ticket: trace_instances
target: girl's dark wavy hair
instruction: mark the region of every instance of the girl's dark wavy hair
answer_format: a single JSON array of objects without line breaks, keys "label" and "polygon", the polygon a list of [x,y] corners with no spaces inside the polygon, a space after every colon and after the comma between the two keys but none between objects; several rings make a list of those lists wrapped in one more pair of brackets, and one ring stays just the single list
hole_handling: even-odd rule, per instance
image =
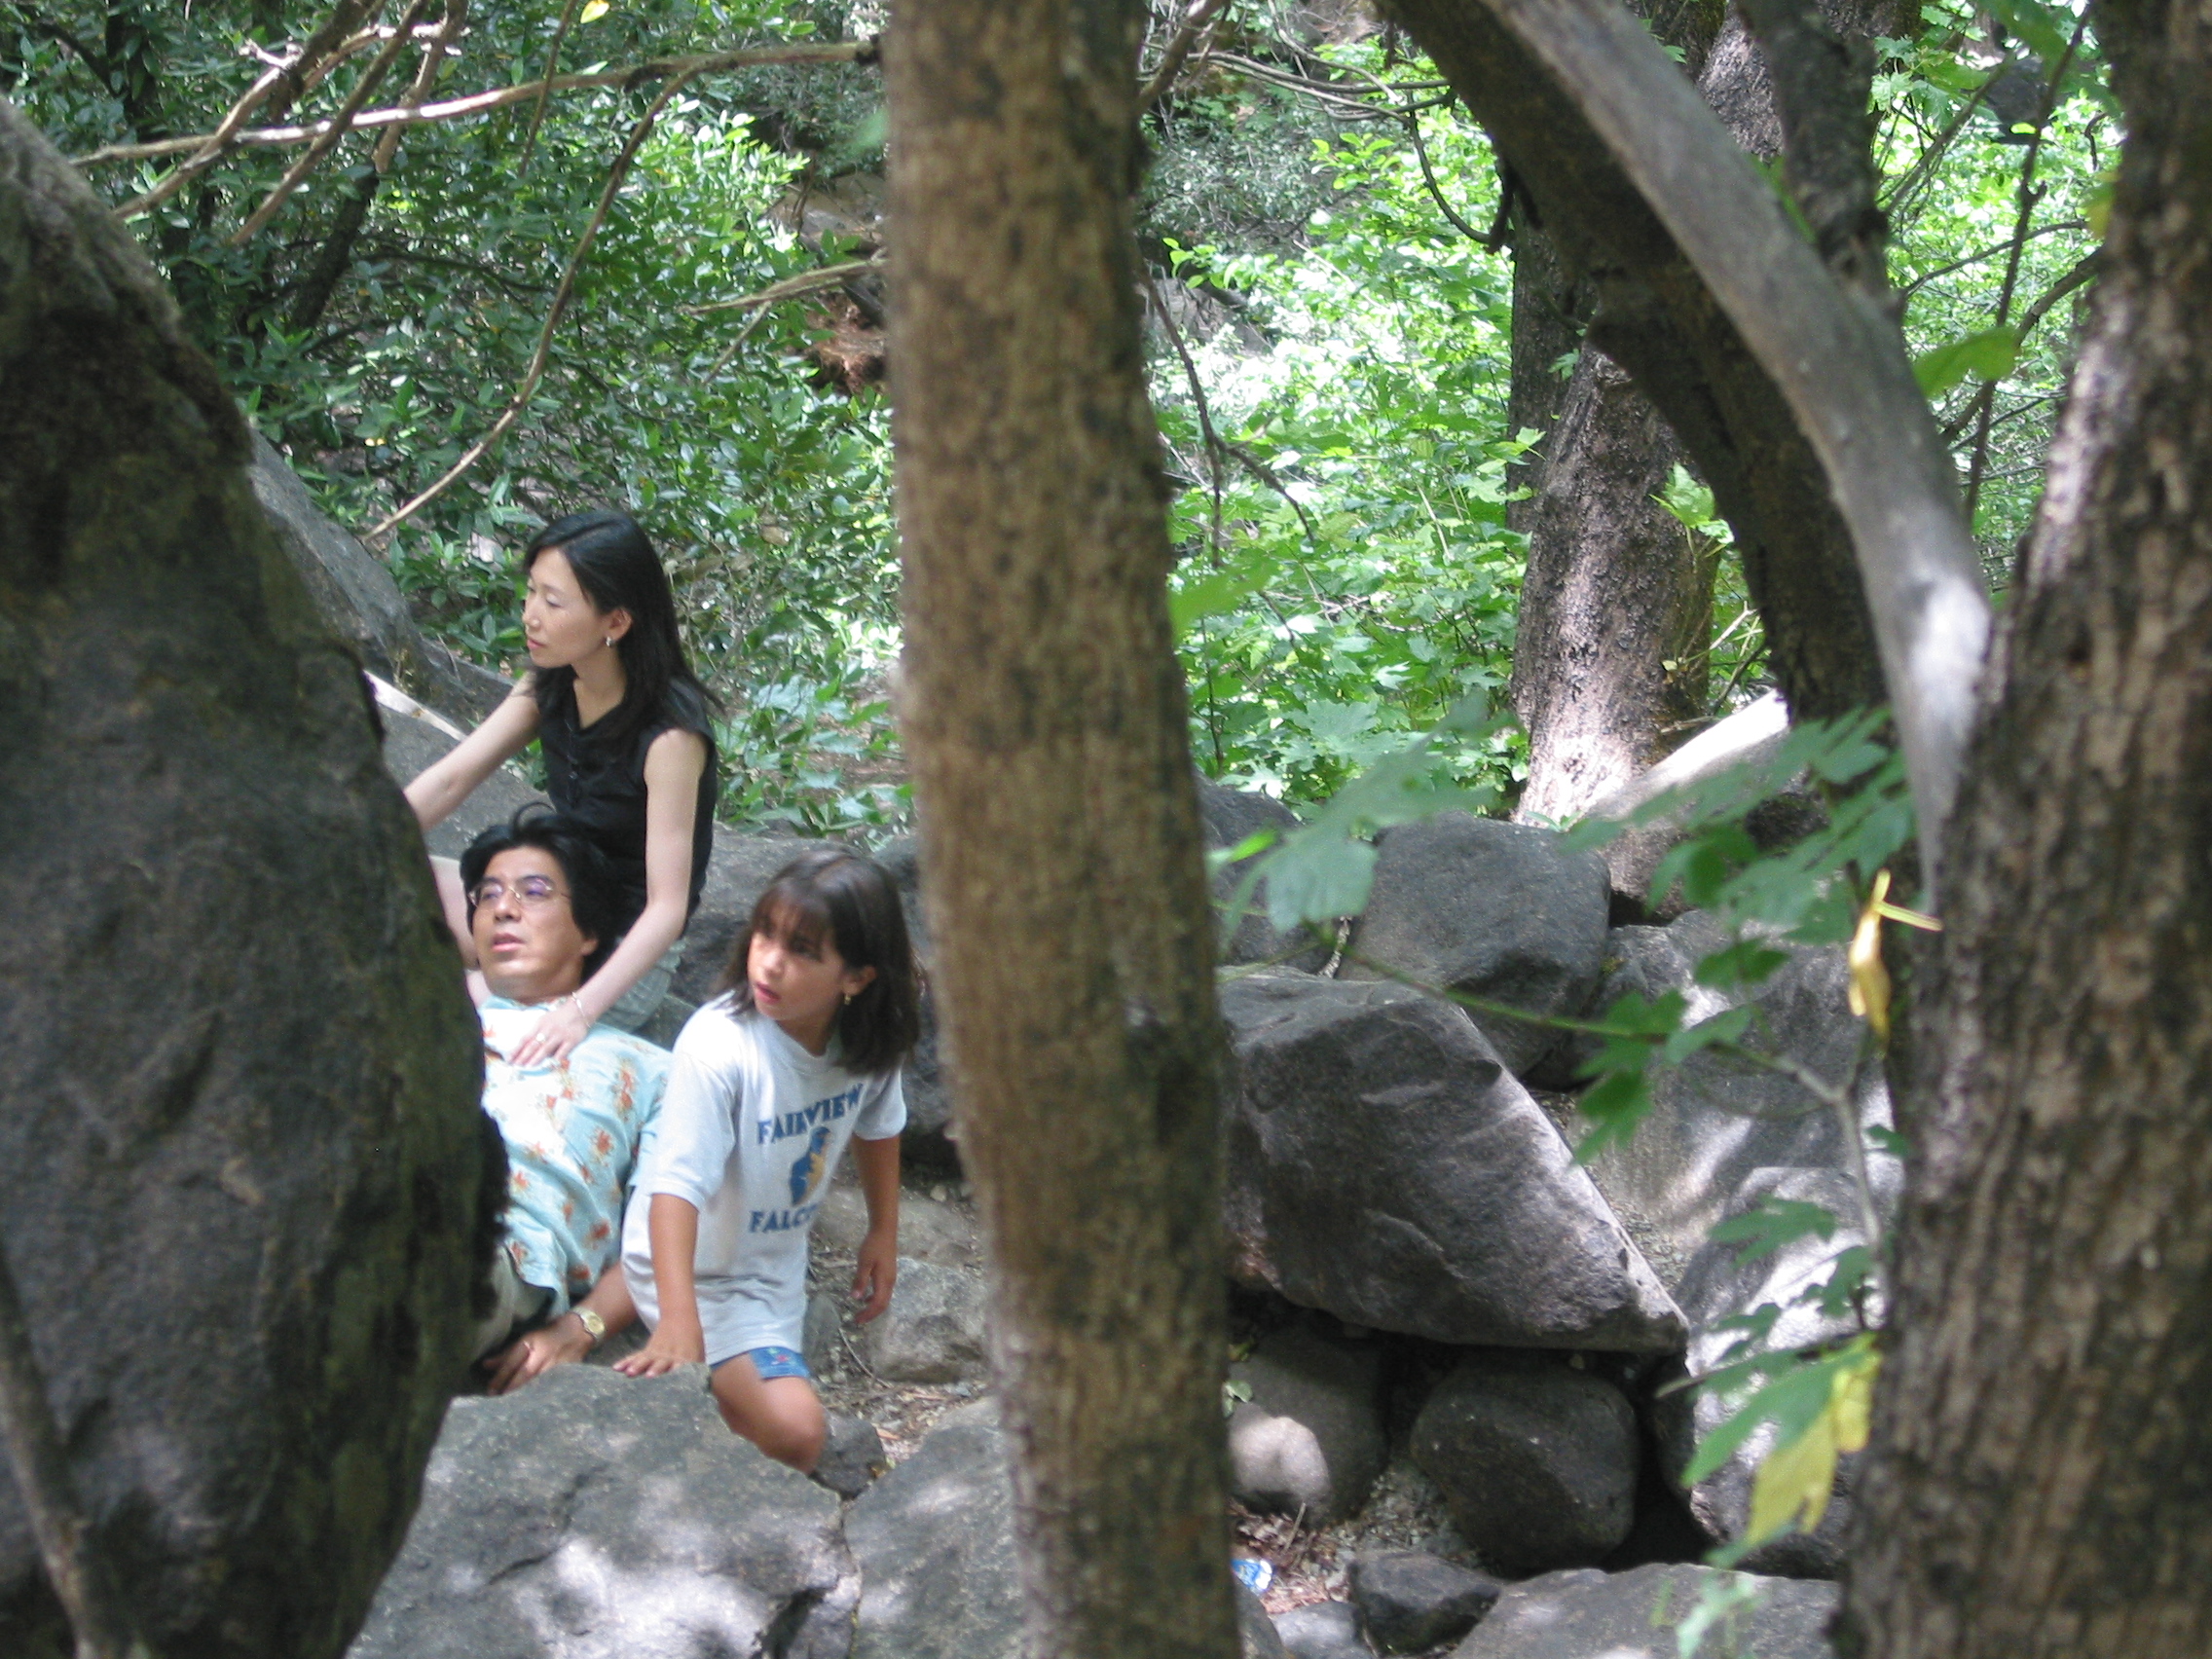
[{"label": "girl's dark wavy hair", "polygon": [[[720,705],[688,667],[682,645],[671,586],[657,554],[643,529],[627,513],[600,510],[567,515],[548,524],[532,538],[522,556],[526,574],[543,552],[558,551],[566,558],[590,603],[600,611],[628,610],[633,624],[616,644],[626,680],[623,701],[604,719],[608,743],[619,752],[655,724],[668,722],[715,743],[709,718]],[[566,666],[535,672],[532,690],[541,714],[550,710],[575,674]]]},{"label": "girl's dark wavy hair", "polygon": [[900,1066],[916,1044],[920,1030],[919,977],[897,886],[882,866],[864,856],[832,848],[805,852],[779,870],[756,903],[746,926],[739,932],[716,991],[742,1012],[755,1007],[749,975],[750,945],[756,933],[800,949],[830,943],[849,968],[873,967],[876,977],[837,1012],[833,1029],[841,1064],[853,1072],[881,1075]]}]

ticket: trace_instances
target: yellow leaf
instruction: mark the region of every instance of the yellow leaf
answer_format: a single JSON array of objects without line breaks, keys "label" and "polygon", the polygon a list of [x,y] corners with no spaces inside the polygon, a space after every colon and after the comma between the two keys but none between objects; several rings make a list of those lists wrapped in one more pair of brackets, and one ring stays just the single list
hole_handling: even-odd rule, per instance
[{"label": "yellow leaf", "polygon": [[1795,1442],[1776,1449],[1762,1461],[1754,1481],[1747,1539],[1761,1542],[1796,1520],[1807,1533],[1817,1527],[1826,1507],[1837,1462],[1837,1448],[1831,1403]]},{"label": "yellow leaf", "polygon": [[580,21],[588,23],[606,15],[610,9],[609,0],[587,0],[579,16]]},{"label": "yellow leaf", "polygon": [[1880,1368],[1880,1356],[1869,1349],[1863,1362],[1845,1371],[1837,1379],[1831,1398],[1830,1411],[1835,1422],[1835,1444],[1838,1454],[1849,1454],[1863,1450],[1870,1435],[1870,1416],[1874,1382]]},{"label": "yellow leaf", "polygon": [[1881,926],[1890,880],[1888,869],[1876,873],[1871,895],[1857,923],[1848,952],[1850,982],[1847,1001],[1853,1014],[1867,1020],[1877,1040],[1886,1043],[1888,1035],[1891,981],[1881,955]]}]

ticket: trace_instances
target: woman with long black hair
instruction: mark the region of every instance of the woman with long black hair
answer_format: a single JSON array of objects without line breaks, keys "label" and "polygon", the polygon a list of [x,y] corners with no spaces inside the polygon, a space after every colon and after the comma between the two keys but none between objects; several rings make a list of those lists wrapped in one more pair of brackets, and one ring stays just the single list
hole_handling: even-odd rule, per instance
[{"label": "woman with long black hair", "polygon": [[[651,1015],[681,960],[682,935],[702,891],[710,855],[718,763],[709,719],[713,699],[683,659],[669,580],[645,532],[625,513],[598,511],[567,515],[539,531],[525,549],[524,633],[532,667],[505,701],[455,749],[409,784],[406,795],[425,830],[446,817],[498,767],[536,737],[542,742],[550,799],[606,854],[619,887],[619,935],[577,992],[556,1004],[512,1058],[520,1066],[563,1060],[598,1020],[633,1030]],[[439,860],[439,885],[464,957],[474,965],[457,866]]]}]

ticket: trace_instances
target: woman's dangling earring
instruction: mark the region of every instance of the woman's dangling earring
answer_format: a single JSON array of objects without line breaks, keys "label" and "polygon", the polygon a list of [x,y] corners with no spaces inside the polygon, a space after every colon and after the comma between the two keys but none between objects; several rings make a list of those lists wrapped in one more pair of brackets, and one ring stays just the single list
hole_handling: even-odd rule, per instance
[{"label": "woman's dangling earring", "polygon": [[615,645],[616,642],[614,636],[606,636],[604,643],[607,647],[611,648]]}]

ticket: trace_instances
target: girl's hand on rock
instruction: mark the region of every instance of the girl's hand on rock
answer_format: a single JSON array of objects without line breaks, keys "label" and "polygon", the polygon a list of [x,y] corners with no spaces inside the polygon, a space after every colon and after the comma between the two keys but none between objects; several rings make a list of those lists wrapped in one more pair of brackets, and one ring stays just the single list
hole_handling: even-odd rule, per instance
[{"label": "girl's hand on rock", "polygon": [[866,1324],[881,1315],[888,1308],[897,1275],[897,1246],[895,1234],[887,1236],[870,1232],[860,1246],[852,1294],[857,1305],[856,1320]]},{"label": "girl's hand on rock", "polygon": [[613,1368],[622,1375],[637,1378],[647,1378],[665,1375],[682,1365],[703,1363],[705,1358],[703,1337],[697,1330],[674,1331],[664,1322],[654,1333],[645,1347],[615,1362]]},{"label": "girl's hand on rock", "polygon": [[573,994],[549,1004],[539,1024],[519,1043],[510,1061],[519,1068],[526,1069],[541,1065],[557,1065],[565,1061],[590,1031],[590,1021],[586,1019]]}]

